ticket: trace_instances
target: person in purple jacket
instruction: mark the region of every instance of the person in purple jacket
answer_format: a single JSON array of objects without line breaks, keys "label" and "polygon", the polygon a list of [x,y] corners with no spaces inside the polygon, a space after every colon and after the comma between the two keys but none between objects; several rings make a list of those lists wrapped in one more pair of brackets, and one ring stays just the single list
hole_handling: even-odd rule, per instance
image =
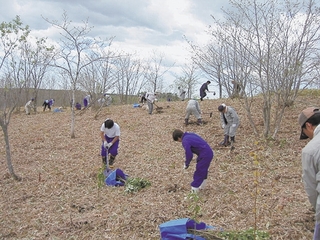
[{"label": "person in purple jacket", "polygon": [[214,156],[214,152],[208,143],[202,138],[198,135],[194,133],[190,132],[184,132],[178,129],[174,130],[172,135],[174,141],[181,142],[183,147],[185,150],[185,162],[184,169],[188,168],[193,157],[193,153],[197,155],[196,164],[196,169],[193,176],[193,180],[191,183],[191,190],[196,193],[201,189],[203,189],[205,185],[207,177],[210,164]]}]

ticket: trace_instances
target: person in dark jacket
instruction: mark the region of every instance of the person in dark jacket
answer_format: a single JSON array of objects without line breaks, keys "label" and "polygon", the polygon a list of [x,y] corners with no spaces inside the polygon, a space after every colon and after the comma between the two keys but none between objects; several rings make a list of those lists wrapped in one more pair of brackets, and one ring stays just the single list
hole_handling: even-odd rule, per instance
[{"label": "person in dark jacket", "polygon": [[207,91],[209,92],[208,87],[208,85],[212,82],[208,81],[203,84],[202,85],[200,89],[200,100],[203,101],[203,99],[206,95],[207,96],[206,90]]},{"label": "person in dark jacket", "polygon": [[214,152],[208,143],[202,138],[198,135],[194,133],[190,132],[184,132],[178,129],[174,130],[172,135],[174,141],[181,142],[183,147],[185,151],[185,162],[184,169],[187,169],[189,166],[193,157],[193,154],[197,155],[196,164],[196,169],[193,176],[193,180],[191,183],[191,190],[196,193],[201,189],[203,189],[205,185],[208,174],[208,170],[211,162],[214,156]]}]

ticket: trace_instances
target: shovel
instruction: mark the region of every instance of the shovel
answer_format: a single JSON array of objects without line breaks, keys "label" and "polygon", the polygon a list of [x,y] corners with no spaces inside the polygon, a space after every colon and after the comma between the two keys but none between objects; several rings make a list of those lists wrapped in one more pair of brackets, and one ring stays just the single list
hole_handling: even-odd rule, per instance
[{"label": "shovel", "polygon": [[163,108],[164,107],[159,107],[159,106],[154,103],[156,102],[152,103],[156,106],[156,110],[162,110]]},{"label": "shovel", "polygon": [[211,118],[213,114],[212,112],[208,113],[201,113],[204,114],[209,114],[210,119]]},{"label": "shovel", "polygon": [[104,171],[103,172],[104,176],[106,177],[110,176],[109,175],[112,171],[109,167],[109,163],[108,152],[108,148],[106,148],[106,167]]}]

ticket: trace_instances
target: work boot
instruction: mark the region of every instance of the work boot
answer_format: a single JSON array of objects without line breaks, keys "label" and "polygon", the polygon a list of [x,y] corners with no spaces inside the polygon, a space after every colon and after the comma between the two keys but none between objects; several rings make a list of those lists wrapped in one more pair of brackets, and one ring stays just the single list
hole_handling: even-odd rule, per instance
[{"label": "work boot", "polygon": [[112,168],[113,168],[113,165],[115,161],[115,156],[114,156],[110,154],[109,163],[109,167]]},{"label": "work boot", "polygon": [[229,141],[229,135],[225,135],[224,139],[225,140],[221,142],[220,145],[222,145],[226,147],[227,146],[231,144]]},{"label": "work boot", "polygon": [[232,137],[231,138],[231,151],[235,149],[234,145],[235,141],[235,136],[234,136]]},{"label": "work boot", "polygon": [[234,143],[235,141],[235,136],[231,137],[230,137],[232,142]]},{"label": "work boot", "polygon": [[202,119],[200,117],[197,121],[198,126],[199,125],[200,125],[204,124],[202,123]]},{"label": "work boot", "polygon": [[106,160],[106,156],[102,156],[102,162],[105,166],[107,164]]},{"label": "work boot", "polygon": [[185,119],[185,125],[188,125],[188,119]]}]

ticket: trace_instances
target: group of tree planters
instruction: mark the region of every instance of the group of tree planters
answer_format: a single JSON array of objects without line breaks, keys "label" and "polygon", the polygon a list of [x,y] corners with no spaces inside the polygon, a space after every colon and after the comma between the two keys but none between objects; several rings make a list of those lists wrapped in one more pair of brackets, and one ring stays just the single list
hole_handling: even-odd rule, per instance
[{"label": "group of tree planters", "polygon": [[[30,115],[30,114],[32,108],[34,109],[35,107],[34,102],[34,98],[30,99],[25,105],[25,109],[26,115]],[[50,112],[51,111],[51,107],[54,105],[55,99],[47,99],[43,102],[42,107],[43,105],[43,111],[47,110],[45,109],[48,108]]]}]

